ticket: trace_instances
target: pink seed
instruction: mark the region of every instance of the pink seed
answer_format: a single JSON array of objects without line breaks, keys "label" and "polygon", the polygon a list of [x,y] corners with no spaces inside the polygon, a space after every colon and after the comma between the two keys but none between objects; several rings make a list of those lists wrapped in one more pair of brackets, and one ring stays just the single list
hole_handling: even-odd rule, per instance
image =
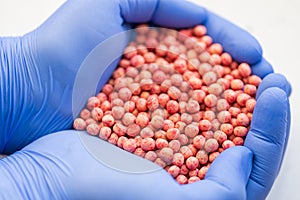
[{"label": "pink seed", "polygon": [[127,126],[134,123],[136,119],[136,118],[132,113],[128,113],[128,112],[124,114],[122,119],[122,123],[126,126]]},{"label": "pink seed", "polygon": [[113,91],[113,86],[110,84],[105,84],[102,89],[102,92],[107,95],[111,94]]},{"label": "pink seed", "polygon": [[206,96],[206,93],[202,90],[193,90],[192,93],[192,99],[196,100],[197,101],[199,102],[197,103],[202,103]]},{"label": "pink seed", "polygon": [[179,105],[177,101],[171,100],[168,102],[167,102],[166,106],[168,113],[172,114],[177,113],[179,109]]},{"label": "pink seed", "polygon": [[100,128],[98,124],[89,124],[86,128],[87,132],[91,135],[98,135],[99,134]]},{"label": "pink seed", "polygon": [[131,99],[132,93],[130,90],[131,89],[129,89],[125,87],[126,88],[121,88],[118,93],[120,99],[121,99],[126,102],[127,101],[129,101]]},{"label": "pink seed", "polygon": [[190,124],[193,120],[193,119],[192,115],[191,115],[187,113],[182,113],[181,118],[181,122],[184,122],[186,124]]},{"label": "pink seed", "polygon": [[250,123],[250,121],[248,117],[245,113],[241,113],[237,115],[237,125],[242,126],[243,126],[247,127]]},{"label": "pink seed", "polygon": [[181,174],[176,177],[176,181],[180,184],[186,184],[188,181],[187,177]]},{"label": "pink seed", "polygon": [[254,108],[256,104],[256,100],[254,99],[248,99],[246,102],[246,108],[248,112],[253,112],[254,110]]},{"label": "pink seed", "polygon": [[202,82],[199,78],[195,77],[191,77],[188,81],[188,82],[191,87],[191,88],[195,90],[196,89],[200,89],[202,85]]},{"label": "pink seed", "polygon": [[202,25],[198,25],[193,28],[193,33],[196,35],[194,36],[200,37],[205,35],[207,31],[206,27]]},{"label": "pink seed", "polygon": [[167,103],[170,99],[168,95],[164,93],[160,93],[162,94],[159,94],[158,98],[159,104],[161,107],[165,107]]},{"label": "pink seed", "polygon": [[73,123],[73,127],[77,130],[84,130],[85,129],[87,125],[85,121],[81,118],[76,118]]},{"label": "pink seed", "polygon": [[177,166],[181,167],[184,163],[184,156],[180,153],[175,153],[173,157],[172,163]]},{"label": "pink seed", "polygon": [[191,113],[195,113],[199,111],[200,110],[200,106],[198,102],[195,100],[191,100],[186,104],[186,108],[187,112]]},{"label": "pink seed", "polygon": [[221,154],[218,152],[214,152],[210,154],[209,157],[209,162],[213,163],[212,162]]},{"label": "pink seed", "polygon": [[192,156],[193,154],[191,150],[188,146],[181,146],[180,150],[179,151],[184,157],[186,159]]},{"label": "pink seed", "polygon": [[172,163],[173,159],[173,156],[174,154],[172,149],[168,147],[165,147],[161,149],[158,153],[158,157],[162,159],[165,163],[169,164]]},{"label": "pink seed", "polygon": [[165,80],[167,79],[167,78],[166,74],[162,71],[160,70],[158,70],[153,73],[153,77],[152,78],[155,83],[160,84]]},{"label": "pink seed", "polygon": [[178,138],[180,134],[180,133],[179,129],[175,128],[171,128],[166,131],[166,135],[169,140],[173,140]]},{"label": "pink seed", "polygon": [[165,147],[169,147],[167,146],[169,145],[167,140],[162,138],[159,138],[155,141],[157,149],[161,149]]},{"label": "pink seed", "polygon": [[112,127],[115,122],[114,117],[112,115],[108,114],[106,115],[104,115],[102,119],[102,121],[106,126],[111,127]]},{"label": "pink seed", "polygon": [[242,63],[238,66],[238,70],[240,74],[244,77],[246,77],[250,76],[251,72],[251,68],[250,67],[247,63]]},{"label": "pink seed", "polygon": [[[90,124],[97,124],[96,120],[93,119],[93,118],[89,118],[85,120],[86,126]],[[102,122],[101,121],[101,123],[102,123]]]},{"label": "pink seed", "polygon": [[230,104],[235,102],[236,100],[237,94],[235,93],[236,92],[230,89],[228,89],[224,91],[224,97],[229,104],[230,102]]},{"label": "pink seed", "polygon": [[211,138],[207,140],[206,141],[204,147],[204,148],[206,151],[206,152],[210,153],[208,152],[213,152],[217,150],[219,146],[218,141],[216,140],[217,139]]},{"label": "pink seed", "polygon": [[147,103],[146,101],[147,108],[150,110],[148,111],[153,111],[157,109],[159,106],[158,96],[154,94],[152,95],[150,95],[147,99]]},{"label": "pink seed", "polygon": [[222,147],[224,150],[229,148],[233,146],[235,146],[235,144],[230,140],[225,140],[222,145]]},{"label": "pink seed", "polygon": [[241,137],[236,137],[232,140],[235,145],[237,146],[241,145],[240,146],[244,144],[244,139]]},{"label": "pink seed", "polygon": [[220,129],[220,130],[226,134],[227,135],[231,135],[233,132],[233,128],[232,124],[228,123],[223,123],[225,124],[221,124]]},{"label": "pink seed", "polygon": [[172,86],[168,89],[167,93],[171,99],[176,100],[180,97],[181,93],[181,92],[177,87],[173,86]]},{"label": "pink seed", "polygon": [[131,58],[130,62],[131,61],[132,66],[137,67],[143,65],[145,62],[145,60],[143,56],[139,55],[135,55]]},{"label": "pink seed", "polygon": [[142,129],[140,133],[140,136],[143,138],[153,138],[154,137],[154,133],[152,129],[150,127],[146,127]]},{"label": "pink seed", "polygon": [[208,154],[204,151],[206,150],[199,150],[196,155],[196,157],[199,161],[200,164],[203,165],[207,164],[208,160]]},{"label": "pink seed", "polygon": [[129,89],[133,95],[139,95],[141,92],[140,84],[138,83],[131,83],[131,85],[130,83],[128,87]]},{"label": "pink seed", "polygon": [[136,107],[138,111],[142,111],[143,112],[147,110],[147,100],[143,98],[138,98],[136,102]]},{"label": "pink seed", "polygon": [[151,151],[155,149],[156,145],[155,141],[151,138],[145,138],[141,140],[141,148],[146,151]]},{"label": "pink seed", "polygon": [[231,116],[230,112],[225,110],[226,111],[222,111],[217,114],[217,119],[218,119],[220,123],[229,123],[231,120]]},{"label": "pink seed", "polygon": [[250,84],[246,84],[244,87],[244,92],[249,95],[251,96],[255,96],[257,88],[256,90],[256,86]]},{"label": "pink seed", "polygon": [[208,94],[204,99],[204,104],[208,107],[214,107],[217,103],[217,99],[216,95],[212,94]]},{"label": "pink seed", "polygon": [[110,143],[114,145],[117,145],[117,142],[119,138],[117,134],[116,133],[112,133],[109,138],[108,141]]},{"label": "pink seed", "polygon": [[137,124],[129,124],[126,131],[127,135],[131,137],[137,137],[135,136],[139,135],[141,129],[140,128]]},{"label": "pink seed", "polygon": [[208,111],[210,110],[206,111],[203,113],[203,119],[210,121],[213,121],[211,120],[215,119],[215,117],[216,117],[214,112],[212,111]]},{"label": "pink seed", "polygon": [[180,172],[180,168],[178,166],[174,165],[170,166],[170,168],[168,169],[168,173],[173,177],[177,177],[178,176]]},{"label": "pink seed", "polygon": [[262,81],[261,78],[256,75],[252,75],[248,77],[250,78],[248,80],[249,84],[254,85],[254,86],[258,87],[258,86],[261,82]]},{"label": "pink seed", "polygon": [[197,168],[193,170],[190,170],[188,174],[190,178],[191,177],[195,177],[199,179],[200,180],[198,176],[199,169]]},{"label": "pink seed", "polygon": [[123,123],[118,122],[116,123],[115,123],[113,127],[113,131],[119,136],[123,136],[125,135],[127,131],[127,127],[122,124]]},{"label": "pink seed", "polygon": [[227,140],[227,135],[223,132],[219,130],[218,130],[214,132],[214,138],[217,140],[220,145],[226,140]]},{"label": "pink seed", "polygon": [[156,160],[157,156],[157,154],[153,151],[148,151],[148,153],[147,151],[144,157],[144,158],[153,162]]},{"label": "pink seed", "polygon": [[211,122],[207,120],[203,119],[205,120],[201,120],[199,123],[199,129],[202,131],[207,131],[211,129]]},{"label": "pink seed", "polygon": [[189,171],[189,170],[184,163],[180,168],[180,174],[184,175],[188,175]]},{"label": "pink seed", "polygon": [[111,134],[111,129],[108,127],[105,126],[101,128],[99,133],[99,137],[104,140],[108,140]]},{"label": "pink seed", "polygon": [[234,90],[242,90],[244,86],[244,84],[242,80],[238,79],[235,79],[231,81],[231,89]]},{"label": "pink seed", "polygon": [[127,112],[133,112],[135,108],[135,103],[132,101],[128,101],[124,103],[124,111]]},{"label": "pink seed", "polygon": [[113,107],[112,108],[112,116],[116,119],[122,119],[123,116],[125,112],[124,108],[120,106],[115,106]]},{"label": "pink seed", "polygon": [[231,55],[225,52],[221,54],[221,63],[226,66],[229,66],[231,64],[232,60],[232,59]]},{"label": "pink seed", "polygon": [[204,83],[208,86],[211,84],[216,82],[217,80],[217,76],[215,72],[210,71],[208,72],[203,75],[203,79]]},{"label": "pink seed", "polygon": [[164,119],[163,128],[161,128],[165,131],[167,131],[169,129],[174,128],[174,124],[173,121],[166,119],[165,121]]},{"label": "pink seed", "polygon": [[125,150],[129,152],[133,152],[135,151],[137,146],[136,145],[136,141],[133,139],[129,139],[125,141],[124,140],[123,146],[124,150]]},{"label": "pink seed", "polygon": [[91,110],[96,107],[99,107],[100,106],[100,102],[98,98],[96,97],[90,97],[87,102],[87,105],[86,105],[89,110]]},{"label": "pink seed", "polygon": [[248,99],[249,100],[251,98],[248,94],[242,93],[238,95],[236,100],[239,105],[241,106],[245,106]]},{"label": "pink seed", "polygon": [[225,99],[220,99],[217,101],[217,105],[216,106],[218,111],[223,111],[228,110],[230,106],[227,100]]},{"label": "pink seed", "polygon": [[180,134],[178,138],[179,141],[182,146],[184,145],[188,145],[187,144],[189,141],[188,137],[184,134]]},{"label": "pink seed", "polygon": [[181,145],[179,140],[172,140],[169,142],[169,146],[173,151],[174,152],[178,152],[181,146]]},{"label": "pink seed", "polygon": [[248,129],[246,127],[242,126],[239,126],[235,127],[233,132],[235,136],[242,137],[246,136],[248,131]]},{"label": "pink seed", "polygon": [[200,178],[197,176],[191,176],[188,180],[188,184],[193,183],[200,181]]},{"label": "pink seed", "polygon": [[[197,125],[193,124],[190,124],[186,126],[185,131],[185,135],[190,138],[194,138],[197,134],[198,136],[199,130],[199,129]],[[178,132],[179,134],[179,129]]]},{"label": "pink seed", "polygon": [[163,128],[164,118],[160,116],[153,116],[150,123],[153,128],[156,129],[161,129]]},{"label": "pink seed", "polygon": [[221,85],[217,83],[212,83],[212,84],[208,86],[208,90],[209,94],[213,94],[217,96],[219,96],[223,91],[223,89]]},{"label": "pink seed", "polygon": [[180,87],[183,82],[183,80],[182,75],[178,74],[174,74],[172,75],[171,75],[170,79],[173,86]]},{"label": "pink seed", "polygon": [[237,117],[238,114],[242,112],[241,111],[239,108],[235,107],[230,107],[228,110],[232,117]]},{"label": "pink seed", "polygon": [[206,166],[204,166],[200,168],[198,174],[198,176],[201,180],[204,179],[206,174],[208,170],[208,167]]},{"label": "pink seed", "polygon": [[205,139],[202,135],[198,135],[194,137],[192,141],[193,145],[198,149],[202,149],[205,143]]},{"label": "pink seed", "polygon": [[89,110],[85,108],[80,112],[80,117],[84,120],[85,120],[91,117],[91,114]]},{"label": "pink seed", "polygon": [[190,157],[186,160],[186,165],[189,170],[194,170],[199,166],[199,162],[197,158],[192,156]]}]

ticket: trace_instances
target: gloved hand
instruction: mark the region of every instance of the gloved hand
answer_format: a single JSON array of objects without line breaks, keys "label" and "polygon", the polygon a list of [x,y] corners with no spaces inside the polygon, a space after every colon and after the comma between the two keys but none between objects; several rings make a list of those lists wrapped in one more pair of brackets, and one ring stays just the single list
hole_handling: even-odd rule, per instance
[{"label": "gloved hand", "polygon": [[134,155],[84,132],[78,132],[73,130],[60,132],[45,136],[37,140],[18,152],[0,161],[0,199],[139,199],[231,199],[243,199],[256,200],[265,199],[278,173],[283,156],[289,134],[290,116],[288,94],[290,89],[286,80],[281,74],[270,74],[262,82],[258,92],[257,105],[254,112],[251,128],[246,138],[245,147],[233,147],[226,150],[214,161],[207,173],[205,180],[186,185],[180,185],[163,169],[151,162]]},{"label": "gloved hand", "polygon": [[[1,130],[0,139],[0,153],[10,154],[42,136],[54,132],[71,128],[73,119],[76,114],[76,109],[80,110],[86,102],[75,102],[76,108],[74,112],[72,97],[76,76],[80,70],[80,66],[86,57],[98,44],[102,44],[114,35],[129,29],[133,23],[151,23],[158,26],[177,28],[191,27],[197,24],[205,24],[208,29],[208,34],[224,46],[225,51],[230,52],[235,60],[247,62],[253,65],[253,72],[262,77],[274,71],[271,66],[262,56],[262,51],[260,45],[250,34],[227,21],[197,5],[181,0],[154,0],[150,1],[124,0],[104,1],[90,0],[86,1],[70,0],[63,5],[43,24],[35,30],[22,37],[12,38],[1,38],[0,49],[1,58],[0,63],[0,94],[1,98],[0,117]],[[113,71],[127,41],[125,36],[118,39],[102,50],[97,69],[91,70],[85,73],[88,78],[77,85],[76,90],[81,95],[81,99],[86,99],[97,92],[109,78]],[[97,80],[97,90],[85,87],[92,84],[90,80]],[[115,61],[107,60],[107,55]]]}]

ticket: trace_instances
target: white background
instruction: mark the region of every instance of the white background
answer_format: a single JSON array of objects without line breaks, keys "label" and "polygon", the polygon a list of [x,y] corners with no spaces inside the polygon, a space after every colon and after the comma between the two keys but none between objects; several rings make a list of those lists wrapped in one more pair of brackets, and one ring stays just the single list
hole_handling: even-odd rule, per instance
[{"label": "white background", "polygon": [[[289,80],[294,88],[291,97],[292,118],[291,135],[284,162],[280,173],[268,197],[269,200],[277,200],[288,199],[293,200],[300,199],[300,193],[298,184],[300,177],[300,158],[297,147],[300,148],[300,138],[297,130],[300,130],[300,125],[296,121],[300,116],[300,108],[298,104],[300,95],[297,85],[300,85],[300,79],[297,75],[299,64],[299,56],[300,39],[296,36],[300,36],[300,1],[294,0],[255,0],[249,1],[227,0],[220,1],[218,0],[190,0],[202,5],[211,10],[237,24],[247,30],[256,37],[263,47],[264,55],[271,63],[274,67],[276,72],[284,74]],[[38,26],[62,4],[65,0],[0,0],[0,36],[12,36],[25,34]]]}]

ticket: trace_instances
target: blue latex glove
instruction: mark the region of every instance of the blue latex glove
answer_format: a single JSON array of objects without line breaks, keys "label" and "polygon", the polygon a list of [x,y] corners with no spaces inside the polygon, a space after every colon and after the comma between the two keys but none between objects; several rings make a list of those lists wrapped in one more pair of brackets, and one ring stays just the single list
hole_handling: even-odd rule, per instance
[{"label": "blue latex glove", "polygon": [[286,80],[281,74],[271,74],[266,77],[261,84],[258,94],[257,105],[254,112],[251,127],[245,142],[245,147],[232,147],[220,154],[214,162],[207,173],[205,180],[186,185],[178,185],[167,172],[151,162],[136,156],[97,138],[90,136],[84,132],[71,131],[64,131],[45,136],[29,145],[20,151],[0,161],[0,198],[7,199],[217,199],[239,200],[243,199],[256,200],[265,199],[278,173],[288,138],[290,119],[288,94],[290,89]]},{"label": "blue latex glove", "polygon": [[[69,129],[72,125],[73,118],[82,107],[85,102],[81,101],[75,103],[76,109],[72,109],[72,94],[75,82],[75,78],[84,59],[98,44],[103,43],[116,34],[129,29],[133,23],[151,23],[155,25],[174,28],[181,28],[190,27],[200,23],[205,24],[208,29],[208,34],[212,36],[216,42],[223,44],[225,51],[230,52],[235,60],[248,62],[253,65],[253,72],[263,77],[273,71],[271,66],[262,56],[262,51],[260,45],[250,34],[216,15],[194,4],[180,0],[154,0],[150,1],[124,0],[104,1],[90,0],[86,1],[70,0],[63,5],[43,24],[35,30],[22,37],[0,39],[0,94],[1,98],[0,117],[1,130],[0,137],[0,153],[10,154],[42,136],[54,132]],[[95,94],[95,89],[87,89],[89,85],[97,85],[98,91],[109,78],[127,41],[125,37],[120,37],[110,44],[109,48],[104,48],[102,53],[98,60],[97,68],[84,73],[88,78],[75,87],[82,99],[86,99],[90,96]],[[106,58],[108,56],[116,59],[113,63],[109,63]],[[97,80],[97,84],[90,84],[91,80]]]}]

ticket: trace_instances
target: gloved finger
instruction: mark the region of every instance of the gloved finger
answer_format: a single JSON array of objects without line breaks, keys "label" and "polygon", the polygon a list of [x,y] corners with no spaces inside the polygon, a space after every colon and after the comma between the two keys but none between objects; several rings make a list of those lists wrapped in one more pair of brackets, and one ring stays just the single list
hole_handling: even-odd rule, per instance
[{"label": "gloved finger", "polygon": [[157,0],[147,1],[125,0],[121,0],[120,3],[121,10],[121,14],[126,22],[131,23],[140,23],[151,22],[156,25],[171,28],[185,28],[193,26],[203,23],[207,16],[206,10],[204,8],[187,1],[177,0]]},{"label": "gloved finger", "polygon": [[254,155],[252,172],[247,187],[247,199],[265,199],[271,188],[277,175],[278,170],[281,162],[285,143],[287,123],[289,123],[288,118],[288,99],[286,94],[283,90],[276,87],[272,87],[263,91],[259,97],[254,111],[250,130],[245,141],[245,146],[249,148],[253,153]]},{"label": "gloved finger", "polygon": [[182,186],[182,188],[187,197],[186,199],[246,199],[246,186],[251,172],[252,164],[252,152],[248,149],[244,147],[239,146],[230,148],[220,154],[210,167],[206,175],[205,180]]},{"label": "gloved finger", "polygon": [[265,58],[261,58],[263,59],[257,63],[253,65],[251,65],[251,67],[252,73],[262,78],[263,78],[274,71],[272,66]]},{"label": "gloved finger", "polygon": [[258,63],[262,58],[262,50],[257,40],[246,31],[233,24],[200,6],[187,1],[177,0],[167,1],[169,0],[142,1],[125,0],[120,1],[121,9],[121,13],[127,23],[141,23],[150,22],[156,25],[171,28],[182,28],[194,26],[197,24],[203,24],[207,26],[208,35],[211,35],[215,42],[220,42],[223,46],[225,51],[229,52],[233,57],[233,58],[239,62],[246,62],[250,64]]},{"label": "gloved finger", "polygon": [[[283,90],[288,95],[286,96],[290,96],[292,89],[291,85],[290,84],[286,78],[281,74],[277,73],[273,73],[268,75],[263,79],[263,80],[258,89],[256,97],[257,99],[267,88],[276,87],[277,87]],[[282,163],[285,153],[288,141],[289,140],[290,124],[291,119],[290,108],[289,104],[288,103],[287,116],[287,122],[290,122],[286,124],[286,135],[284,143],[283,154],[282,153],[281,163]],[[280,168],[279,166],[279,168],[278,171]]]},{"label": "gloved finger", "polygon": [[286,96],[290,96],[292,89],[291,85],[288,81],[282,74],[276,73],[272,73],[268,75],[263,79],[263,80],[259,86],[256,96],[256,98],[260,98],[259,97],[262,93],[264,91],[268,88],[273,87],[277,87],[283,90],[288,95]]},{"label": "gloved finger", "polygon": [[252,35],[246,31],[223,18],[211,12],[208,12],[207,20],[205,23],[208,33],[214,40],[214,41],[222,44],[225,51],[229,52],[236,61],[241,62],[246,62],[252,65],[257,63],[261,61],[262,57],[262,49],[260,45],[256,39]]}]

